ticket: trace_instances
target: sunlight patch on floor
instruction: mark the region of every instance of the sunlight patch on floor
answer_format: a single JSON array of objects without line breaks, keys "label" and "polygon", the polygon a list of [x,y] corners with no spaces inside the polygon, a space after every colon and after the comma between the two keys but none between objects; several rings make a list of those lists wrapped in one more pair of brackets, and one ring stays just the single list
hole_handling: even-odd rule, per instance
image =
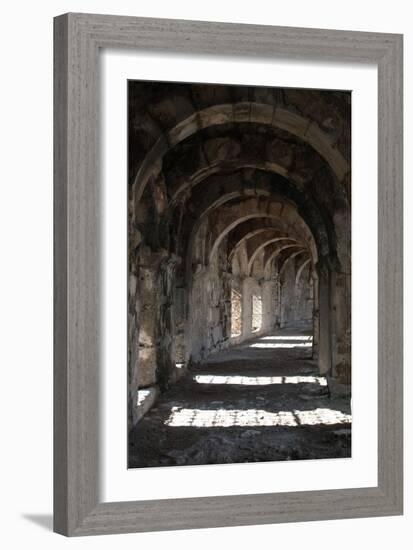
[{"label": "sunlight patch on floor", "polygon": [[200,384],[212,384],[245,385],[249,386],[264,385],[289,384],[297,384],[306,383],[317,384],[321,386],[326,386],[327,382],[326,378],[321,376],[259,376],[255,377],[251,376],[231,375],[194,375],[193,380]]},{"label": "sunlight patch on floor", "polygon": [[172,427],[197,427],[201,428],[218,427],[256,427],[289,426],[329,425],[351,423],[351,415],[344,414],[340,411],[326,408],[319,408],[311,410],[299,410],[272,412],[256,409],[248,409],[244,410],[232,409],[223,409],[207,410],[188,408],[173,407],[170,415],[165,424]]},{"label": "sunlight patch on floor", "polygon": [[269,343],[265,343],[257,342],[259,343],[254,343],[249,345],[250,348],[278,348],[276,349],[283,348],[309,348],[312,346],[312,342],[303,342],[285,343],[279,342]]},{"label": "sunlight patch on floor", "polygon": [[272,335],[268,336],[264,336],[259,339],[262,340],[288,340],[307,341],[312,341],[313,337],[311,335],[307,335],[287,336],[275,336]]}]

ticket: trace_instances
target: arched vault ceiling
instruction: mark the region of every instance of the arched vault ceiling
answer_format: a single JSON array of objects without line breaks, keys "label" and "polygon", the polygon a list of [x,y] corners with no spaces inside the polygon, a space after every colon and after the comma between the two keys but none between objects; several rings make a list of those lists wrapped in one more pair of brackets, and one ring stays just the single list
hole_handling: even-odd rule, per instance
[{"label": "arched vault ceiling", "polygon": [[229,258],[230,260],[242,244],[256,236],[260,236],[261,234],[264,240],[267,236],[285,236],[285,233],[281,232],[276,224],[270,219],[252,219],[240,224],[232,231],[227,235],[227,249]]},{"label": "arched vault ceiling", "polygon": [[[162,170],[169,198],[172,203],[181,200],[190,189],[201,184],[210,175],[222,172],[231,172],[244,168],[253,168],[281,175],[293,182],[297,189],[310,193],[316,201],[323,202],[328,196],[333,210],[347,205],[348,201],[344,187],[335,178],[324,159],[313,149],[299,138],[283,131],[257,124],[241,124],[236,127],[232,125],[224,125],[217,127],[220,131],[211,132],[211,128],[199,132],[170,150],[163,159]],[[322,193],[317,197],[318,188],[314,184],[320,172],[325,172]]]},{"label": "arched vault ceiling", "polygon": [[254,262],[260,253],[265,249],[271,245],[281,246],[299,246],[302,248],[306,248],[306,243],[300,242],[296,239],[286,236],[282,237],[276,236],[268,237],[264,238],[260,235],[257,235],[257,237],[251,239],[247,242],[248,264],[248,273],[250,273]]},{"label": "arched vault ceiling", "polygon": [[[269,218],[273,220],[274,227],[276,223],[280,231],[306,246],[316,261],[318,254],[313,235],[302,219],[293,205],[283,202],[272,196],[245,196],[240,195],[237,200],[232,197],[223,197],[215,204],[211,205],[209,210],[202,215],[192,227],[191,235],[188,241],[188,261],[202,262],[206,260],[201,258],[192,258],[191,250],[196,249],[204,250],[204,247],[194,247],[195,240],[207,238],[209,252],[207,262],[212,258],[227,235],[240,224],[255,218]],[[187,242],[187,239],[181,239],[182,242]]]},{"label": "arched vault ceiling", "polygon": [[[176,253],[186,263],[186,255],[201,223],[207,222],[212,229],[204,238],[209,238],[209,250],[214,254],[225,240],[226,254],[232,254],[241,237],[236,235],[239,225],[259,220],[265,224],[283,224],[271,214],[258,217],[259,211],[243,212],[240,218],[231,222],[233,226],[212,242],[216,223],[216,210],[223,217],[230,203],[252,196],[280,199],[293,206],[298,216],[292,235],[290,225],[284,236],[309,244],[312,259],[319,255],[329,255],[344,271],[348,263],[349,237],[349,206],[351,118],[350,96],[348,92],[213,85],[148,82],[131,82],[129,88],[129,121],[130,235],[138,234],[152,250],[166,249]],[[343,245],[337,246],[338,238]]]},{"label": "arched vault ceiling", "polygon": [[306,258],[306,254],[307,254],[305,250],[297,250],[291,253],[291,251],[285,255],[282,256],[278,261],[279,277],[281,278],[287,267],[291,262],[291,261],[295,259],[300,261],[300,263],[302,259]]},{"label": "arched vault ceiling", "polygon": [[302,260],[302,262],[299,266],[296,273],[296,278],[295,282],[297,286],[300,282],[301,276],[302,276],[304,271],[307,267],[310,268],[311,266],[311,259],[309,258],[305,258],[305,256]]},{"label": "arched vault ceiling", "polygon": [[[241,198],[245,199],[259,197],[258,202],[254,205],[257,212],[264,212],[268,204],[272,201],[281,205],[277,216],[288,226],[285,234],[294,238],[300,238],[306,242],[311,240],[316,242],[320,254],[327,254],[330,246],[324,222],[324,218],[313,203],[310,198],[301,196],[291,189],[288,181],[281,177],[253,171],[215,175],[209,179],[204,191],[194,189],[193,193],[189,199],[180,207],[175,208],[171,224],[176,230],[175,252],[179,254],[179,243],[184,243],[195,227],[199,227],[200,221],[210,215],[213,210],[230,201]],[[240,210],[240,218],[248,214],[243,206]],[[221,218],[225,220],[225,212],[220,210]],[[298,201],[289,200],[289,196],[296,197]],[[290,223],[290,219],[295,221]]]},{"label": "arched vault ceiling", "polygon": [[195,112],[179,121],[176,125],[163,132],[157,139],[140,163],[133,181],[134,202],[139,202],[150,178],[157,175],[161,169],[163,158],[165,154],[184,140],[201,130],[214,126],[243,123],[254,123],[275,127],[290,133],[311,146],[328,164],[338,181],[344,181],[349,171],[349,164],[337,147],[335,141],[311,119],[293,112],[280,106],[254,102],[237,102],[210,106]]},{"label": "arched vault ceiling", "polygon": [[299,243],[278,243],[280,244],[270,245],[265,249],[264,260],[264,271],[267,273],[271,266],[275,262],[281,257],[288,257],[292,254],[298,252],[296,251],[308,253],[308,249]]},{"label": "arched vault ceiling", "polygon": [[232,103],[261,103],[290,110],[316,122],[345,155],[345,141],[348,137],[346,125],[350,116],[350,93],[346,92],[327,90],[246,86],[237,86],[221,84],[200,84],[130,81],[129,84],[130,128],[134,141],[142,146],[147,151],[160,134],[175,126],[183,119],[198,111],[218,105]]},{"label": "arched vault ceiling", "polygon": [[[285,233],[277,230],[274,228],[264,228],[260,231],[256,231],[251,234],[246,235],[237,243],[237,247],[244,243],[249,258],[251,259],[254,254],[256,255],[264,247],[272,242],[279,242],[285,240],[290,240],[297,243],[298,241]],[[231,254],[232,250],[228,252]]]}]

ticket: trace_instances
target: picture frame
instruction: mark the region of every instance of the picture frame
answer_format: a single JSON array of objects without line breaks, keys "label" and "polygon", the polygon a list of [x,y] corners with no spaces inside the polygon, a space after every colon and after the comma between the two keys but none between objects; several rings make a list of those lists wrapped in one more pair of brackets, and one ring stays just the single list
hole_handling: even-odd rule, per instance
[{"label": "picture frame", "polygon": [[[54,530],[62,535],[72,536],[261,524],[361,517],[401,515],[403,510],[403,461],[402,292],[402,35],[391,34],[264,26],[70,13],[55,18],[54,25],[54,311]],[[106,47],[185,52],[196,54],[224,54],[228,56],[276,57],[376,64],[378,69],[378,415],[378,487],[155,500],[125,502],[101,502],[99,494],[99,429],[100,293],[99,272],[100,268],[99,107],[99,50]]]}]

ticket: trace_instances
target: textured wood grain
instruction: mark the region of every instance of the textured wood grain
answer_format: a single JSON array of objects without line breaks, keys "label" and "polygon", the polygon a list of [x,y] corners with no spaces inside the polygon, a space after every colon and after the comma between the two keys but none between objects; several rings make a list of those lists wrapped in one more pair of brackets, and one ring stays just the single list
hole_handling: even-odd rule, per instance
[{"label": "textured wood grain", "polygon": [[387,52],[378,65],[379,106],[378,127],[379,140],[378,147],[378,335],[378,425],[378,451],[379,461],[378,468],[379,486],[390,499],[401,507],[403,498],[403,328],[403,220],[403,189],[402,184],[403,156],[403,68],[402,41],[400,37]]},{"label": "textured wood grain", "polygon": [[[67,535],[80,535],[242,525],[402,514],[402,125],[402,39],[400,35],[138,18],[100,15],[66,14],[55,19],[55,247],[54,472],[55,531]],[[119,48],[142,48],[155,51],[191,52],[198,55],[215,54],[377,63],[379,72],[379,359],[378,372],[379,404],[378,487],[337,490],[115,503],[101,503],[99,497],[99,435],[100,263],[100,202],[98,159],[99,48],[109,46]]]},{"label": "textured wood grain", "polygon": [[67,80],[68,73],[67,60],[67,19],[58,18],[55,22],[54,34],[56,46],[54,52],[54,95],[55,99],[54,106],[54,528],[59,532],[68,532],[67,519],[68,486],[67,459],[67,410],[68,406],[67,397],[67,330],[67,233],[65,225],[67,217]]}]

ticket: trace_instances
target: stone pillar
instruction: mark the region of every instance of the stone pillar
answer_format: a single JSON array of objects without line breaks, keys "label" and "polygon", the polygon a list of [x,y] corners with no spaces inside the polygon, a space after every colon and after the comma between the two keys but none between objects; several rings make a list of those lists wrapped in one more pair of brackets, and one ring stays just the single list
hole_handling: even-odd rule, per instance
[{"label": "stone pillar", "polygon": [[156,332],[156,298],[158,294],[158,272],[159,264],[166,255],[166,251],[153,253],[149,247],[141,245],[133,249],[133,254],[129,259],[130,269],[128,311],[128,355],[129,411],[128,415],[129,427],[135,424],[138,419],[138,389],[157,385]]},{"label": "stone pillar", "polygon": [[295,297],[294,320],[294,324],[306,326],[313,320],[313,296],[312,281],[307,277],[305,278],[302,276],[295,284]]},{"label": "stone pillar", "polygon": [[140,306],[137,293],[138,287],[138,278],[137,273],[130,272],[129,276],[128,289],[129,294],[128,301],[128,426],[129,430],[138,421],[138,415],[137,398],[139,385],[138,372],[139,348],[139,320]]},{"label": "stone pillar", "polygon": [[139,302],[139,257],[141,246],[142,237],[139,231],[130,225],[129,230],[129,240],[128,263],[129,270],[128,289],[128,427],[129,429],[136,423],[138,416],[137,398],[139,385],[138,374],[139,346],[140,300]]},{"label": "stone pillar", "polygon": [[312,274],[313,286],[313,336],[312,359],[318,359],[319,351],[319,332],[320,328],[319,323],[320,323],[319,308],[319,281],[318,276],[315,269]]},{"label": "stone pillar", "polygon": [[277,330],[281,327],[281,284],[277,275],[276,285],[275,304],[275,321],[274,325]]},{"label": "stone pillar", "polygon": [[277,284],[276,280],[266,280],[261,284],[262,290],[263,318],[262,327],[262,331],[270,331],[274,329],[276,322],[276,318],[277,288]]},{"label": "stone pillar", "polygon": [[166,385],[172,359],[173,347],[173,307],[174,273],[177,257],[170,257],[167,261],[168,252],[163,249],[154,253],[150,248],[145,246],[140,248],[138,260],[138,275],[136,296],[135,300],[139,303],[139,319],[138,354],[134,354],[130,366],[134,379],[137,379],[138,387],[143,388],[157,384]]},{"label": "stone pillar", "polygon": [[319,353],[318,360],[320,374],[331,374],[332,361],[331,348],[332,343],[331,338],[331,305],[330,294],[331,272],[326,258],[320,258],[317,267],[319,282]]},{"label": "stone pillar", "polygon": [[187,297],[187,289],[181,283],[175,285],[174,300],[174,339],[175,359],[177,363],[186,363],[188,359],[185,338],[185,327],[186,321],[185,317]]},{"label": "stone pillar", "polygon": [[335,273],[334,282],[332,286],[332,298],[334,314],[334,334],[333,365],[332,375],[340,382],[349,384],[351,381],[351,298],[350,294],[351,290],[351,279],[349,274],[343,273]]},{"label": "stone pillar", "polygon": [[349,384],[351,381],[351,236],[350,232],[351,224],[351,212],[349,207],[344,207],[334,213],[334,222],[337,238],[337,258],[336,267],[331,287],[331,297],[334,315],[333,320],[334,348],[333,347],[332,375],[339,383]]},{"label": "stone pillar", "polygon": [[158,269],[159,276],[158,283],[158,293],[155,299],[157,305],[155,315],[156,313],[156,374],[157,382],[162,391],[168,387],[175,374],[175,350],[174,345],[175,327],[174,312],[175,276],[176,266],[179,261],[176,255],[169,255],[168,258],[163,259]]},{"label": "stone pillar", "polygon": [[140,306],[139,319],[139,357],[134,369],[137,369],[138,384],[140,388],[149,386],[156,383],[156,298],[158,294],[158,275],[159,257],[155,263],[154,255],[147,250],[143,250],[141,254],[139,268],[138,293],[138,298]]},{"label": "stone pillar", "polygon": [[254,281],[251,277],[245,277],[242,282],[242,340],[252,337],[252,292]]}]

